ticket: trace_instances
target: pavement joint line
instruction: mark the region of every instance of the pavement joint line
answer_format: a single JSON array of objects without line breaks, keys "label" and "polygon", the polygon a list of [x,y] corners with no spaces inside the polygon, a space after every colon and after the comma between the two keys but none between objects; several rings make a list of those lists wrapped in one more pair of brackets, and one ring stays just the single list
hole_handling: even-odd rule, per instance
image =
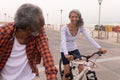
[{"label": "pavement joint line", "polygon": [[102,62],[111,61],[120,60],[120,57],[114,57],[110,58],[106,58],[97,60],[97,62]]}]

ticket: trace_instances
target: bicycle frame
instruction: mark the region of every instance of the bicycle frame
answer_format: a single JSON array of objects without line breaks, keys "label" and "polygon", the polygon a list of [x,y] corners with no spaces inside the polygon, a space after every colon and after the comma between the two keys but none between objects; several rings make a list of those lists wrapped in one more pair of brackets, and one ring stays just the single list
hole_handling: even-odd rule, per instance
[{"label": "bicycle frame", "polygon": [[[84,70],[83,68],[82,72],[81,72],[77,74],[79,75],[73,74],[77,76],[74,77],[74,80],[80,80],[82,77],[87,71],[92,69],[91,64],[93,62],[80,61],[81,60],[78,61],[74,60],[70,62],[71,65],[69,66],[73,67],[77,65],[78,66],[80,64],[84,65]],[[76,66],[76,68],[77,68],[77,67]]]},{"label": "bicycle frame", "polygon": [[[80,57],[73,55],[74,57],[78,57],[74,60],[70,61],[70,73],[71,71],[70,75],[71,73],[70,80],[81,80],[79,79],[83,78],[84,75],[86,75],[86,80],[97,80],[97,78],[94,69],[93,71],[96,60],[100,55],[101,57],[101,54],[104,54],[100,51],[99,51],[97,52],[96,52],[92,54],[87,56],[81,55],[81,57]],[[61,68],[63,68],[62,65],[62,60],[60,59],[59,63],[59,67],[61,78],[61,80],[64,73],[64,69]],[[82,64],[84,67],[84,68],[79,74],[79,67],[78,66]],[[95,55],[96,54],[99,56],[97,57],[95,57],[97,58],[93,60],[95,61],[89,59]],[[86,58],[81,60],[80,60],[82,56],[84,58]]]}]

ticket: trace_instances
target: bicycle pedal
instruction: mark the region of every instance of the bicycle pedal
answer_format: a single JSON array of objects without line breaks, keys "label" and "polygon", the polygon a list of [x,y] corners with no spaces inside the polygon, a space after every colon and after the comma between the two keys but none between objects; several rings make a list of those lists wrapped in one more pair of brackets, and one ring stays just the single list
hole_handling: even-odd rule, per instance
[{"label": "bicycle pedal", "polygon": [[70,76],[70,73],[69,73],[64,76],[67,78]]},{"label": "bicycle pedal", "polygon": [[61,76],[65,75],[64,74],[64,71],[60,72],[62,73]]},{"label": "bicycle pedal", "polygon": [[72,80],[73,78],[72,74],[70,73],[66,74],[65,76],[68,80]]}]

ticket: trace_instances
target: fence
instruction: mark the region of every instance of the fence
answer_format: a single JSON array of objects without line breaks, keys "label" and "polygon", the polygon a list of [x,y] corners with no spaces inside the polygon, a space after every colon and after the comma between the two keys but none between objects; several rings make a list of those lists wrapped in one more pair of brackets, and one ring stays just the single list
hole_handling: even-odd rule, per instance
[{"label": "fence", "polygon": [[[107,25],[104,29],[105,30],[101,30],[100,33],[102,38],[100,39],[105,39],[112,40],[114,42],[120,43],[120,29],[116,29],[115,27],[114,31],[111,26]],[[98,31],[94,28],[96,27],[85,27],[85,28],[90,35],[94,38],[96,38],[98,35]],[[44,27],[49,28],[56,31],[60,31],[60,27],[61,29],[60,25],[48,25]]]},{"label": "fence", "polygon": [[120,43],[120,28],[117,33],[117,43]]}]

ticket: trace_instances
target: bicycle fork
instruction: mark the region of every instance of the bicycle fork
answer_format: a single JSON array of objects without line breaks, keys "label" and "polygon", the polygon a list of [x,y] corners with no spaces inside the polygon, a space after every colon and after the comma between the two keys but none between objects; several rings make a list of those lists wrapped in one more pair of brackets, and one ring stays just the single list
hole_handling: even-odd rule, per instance
[{"label": "bicycle fork", "polygon": [[80,80],[80,77],[81,79],[84,74],[88,69],[89,68],[85,67],[80,74],[79,74],[75,80]]}]

